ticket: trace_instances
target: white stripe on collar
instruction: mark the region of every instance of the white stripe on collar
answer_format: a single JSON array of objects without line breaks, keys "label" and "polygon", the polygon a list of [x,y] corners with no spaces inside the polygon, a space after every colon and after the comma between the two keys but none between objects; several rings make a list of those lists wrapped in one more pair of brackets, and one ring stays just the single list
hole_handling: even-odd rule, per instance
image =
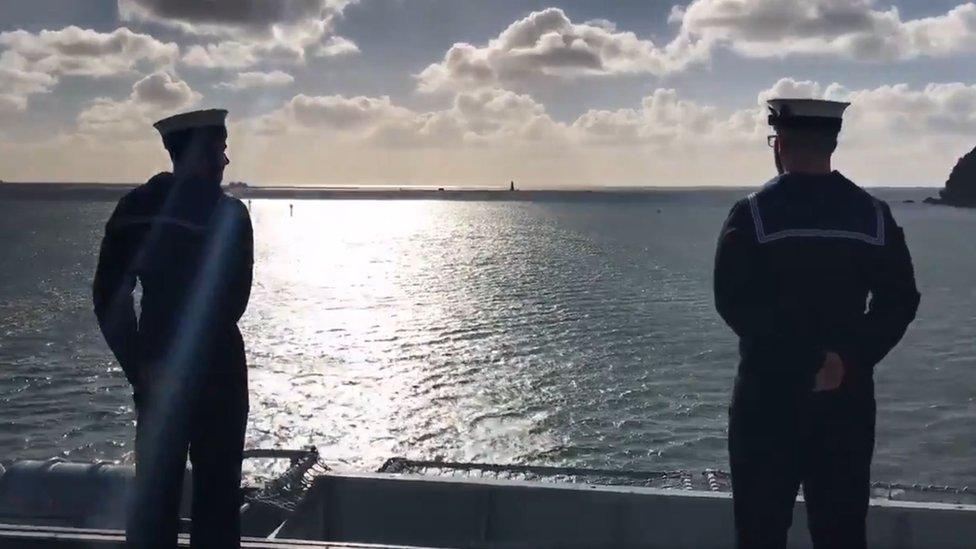
[{"label": "white stripe on collar", "polygon": [[837,238],[858,240],[872,245],[885,246],[885,222],[883,213],[879,200],[871,199],[876,215],[876,236],[860,232],[835,229],[787,229],[770,233],[766,233],[757,199],[757,193],[753,192],[748,196],[750,208],[758,242],[762,244],[786,238],[803,237]]}]

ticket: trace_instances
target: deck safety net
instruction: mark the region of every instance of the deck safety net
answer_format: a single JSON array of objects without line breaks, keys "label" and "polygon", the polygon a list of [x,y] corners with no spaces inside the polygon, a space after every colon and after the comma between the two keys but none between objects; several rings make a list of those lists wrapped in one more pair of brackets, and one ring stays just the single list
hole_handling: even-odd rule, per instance
[{"label": "deck safety net", "polygon": [[[377,472],[388,474],[404,474],[455,478],[459,480],[475,480],[482,479],[566,483],[605,486],[625,486],[692,491],[731,492],[731,475],[726,471],[715,469],[700,470],[641,471],[513,464],[508,465],[427,460],[413,460],[401,457],[387,459]],[[247,457],[253,459],[289,459],[287,467],[247,491],[246,501],[262,503],[285,511],[292,510],[302,499],[316,476],[330,471],[314,447],[302,450],[253,450]],[[872,497],[897,501],[931,502],[976,505],[976,490],[966,487],[876,481],[872,483]]]},{"label": "deck safety net", "polygon": [[[717,492],[731,492],[731,475],[726,471],[711,469],[700,471],[675,470],[671,471],[636,471],[524,465],[506,465],[414,460],[403,458],[391,458],[380,468],[379,472],[447,477],[463,479],[487,479],[571,483],[610,486],[625,486]],[[976,491],[967,486],[961,487],[876,481],[872,483],[872,497],[900,501],[976,504]]]},{"label": "deck safety net", "polygon": [[245,458],[251,460],[270,460],[279,461],[288,460],[288,466],[282,470],[278,470],[270,477],[245,490],[244,498],[247,503],[264,505],[284,511],[293,511],[302,500],[317,475],[325,474],[330,470],[322,461],[316,448],[312,447],[302,450],[245,450]]}]

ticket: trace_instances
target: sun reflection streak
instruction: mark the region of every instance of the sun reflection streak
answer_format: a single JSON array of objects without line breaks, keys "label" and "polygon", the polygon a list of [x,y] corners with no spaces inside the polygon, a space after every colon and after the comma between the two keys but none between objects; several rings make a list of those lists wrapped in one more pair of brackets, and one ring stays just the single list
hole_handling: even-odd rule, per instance
[{"label": "sun reflection streak", "polygon": [[[250,437],[252,441],[293,446],[297,443],[317,444],[329,458],[348,463],[379,462],[397,452],[404,441],[406,410],[430,407],[429,395],[418,396],[414,388],[424,382],[424,355],[405,356],[402,350],[419,327],[440,323],[418,315],[443,316],[435,293],[423,297],[425,307],[401,307],[416,300],[411,272],[437,276],[426,247],[442,225],[436,217],[444,211],[437,203],[395,201],[300,202],[290,216],[287,202],[273,201],[257,204],[252,213],[256,227],[257,267],[256,280],[262,281],[244,326],[251,347],[253,409]],[[450,417],[450,403],[438,403],[439,422]]]}]

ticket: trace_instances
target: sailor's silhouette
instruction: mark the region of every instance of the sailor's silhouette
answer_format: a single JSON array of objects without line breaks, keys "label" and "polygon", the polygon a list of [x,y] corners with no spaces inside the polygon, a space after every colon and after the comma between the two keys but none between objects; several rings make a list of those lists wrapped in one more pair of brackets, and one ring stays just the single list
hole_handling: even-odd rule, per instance
[{"label": "sailor's silhouette", "polygon": [[[133,387],[137,414],[135,499],[127,527],[128,544],[135,547],[174,547],[178,530],[178,510],[188,450],[193,469],[192,543],[194,547],[239,547],[239,517],[241,464],[248,405],[247,374],[243,341],[236,324],[247,307],[252,277],[252,230],[247,208],[237,199],[225,195],[220,186],[227,160],[225,110],[208,110],[176,115],[155,123],[173,162],[173,173],[159,173],[121,199],[106,226],[94,283],[95,311],[103,334]],[[136,321],[132,292],[137,280],[142,286],[141,314]]]},{"label": "sailor's silhouette", "polygon": [[846,103],[812,100],[771,99],[769,121],[777,133],[769,138],[780,175],[734,206],[720,236],[715,267],[715,299],[720,314],[740,338],[740,361],[730,408],[729,446],[738,547],[785,547],[795,498],[802,482],[815,547],[865,548],[865,521],[868,505],[875,422],[873,368],[898,342],[915,315],[919,300],[912,264],[902,229],[897,225],[887,204],[865,192],[830,166]]}]

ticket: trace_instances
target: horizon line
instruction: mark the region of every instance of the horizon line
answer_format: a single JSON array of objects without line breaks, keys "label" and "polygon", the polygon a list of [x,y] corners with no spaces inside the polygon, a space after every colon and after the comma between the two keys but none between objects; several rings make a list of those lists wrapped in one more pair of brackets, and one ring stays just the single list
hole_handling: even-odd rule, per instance
[{"label": "horizon line", "polygon": [[[556,192],[674,190],[723,190],[752,189],[761,187],[764,183],[754,184],[659,185],[581,185],[537,186],[516,187],[514,191],[510,190],[507,184],[503,186],[415,184],[361,184],[357,185],[281,184],[253,185],[245,182],[244,190],[251,191],[278,190],[301,191],[369,191],[402,192],[433,191],[457,192],[462,191],[478,192]],[[37,185],[55,186],[124,187],[136,187],[146,182],[103,182],[81,181],[10,181],[0,180],[0,189],[8,185],[18,186]],[[945,185],[876,185],[867,184],[858,186],[867,188],[890,189],[942,189]],[[237,181],[231,181],[220,185],[226,189]]]}]

